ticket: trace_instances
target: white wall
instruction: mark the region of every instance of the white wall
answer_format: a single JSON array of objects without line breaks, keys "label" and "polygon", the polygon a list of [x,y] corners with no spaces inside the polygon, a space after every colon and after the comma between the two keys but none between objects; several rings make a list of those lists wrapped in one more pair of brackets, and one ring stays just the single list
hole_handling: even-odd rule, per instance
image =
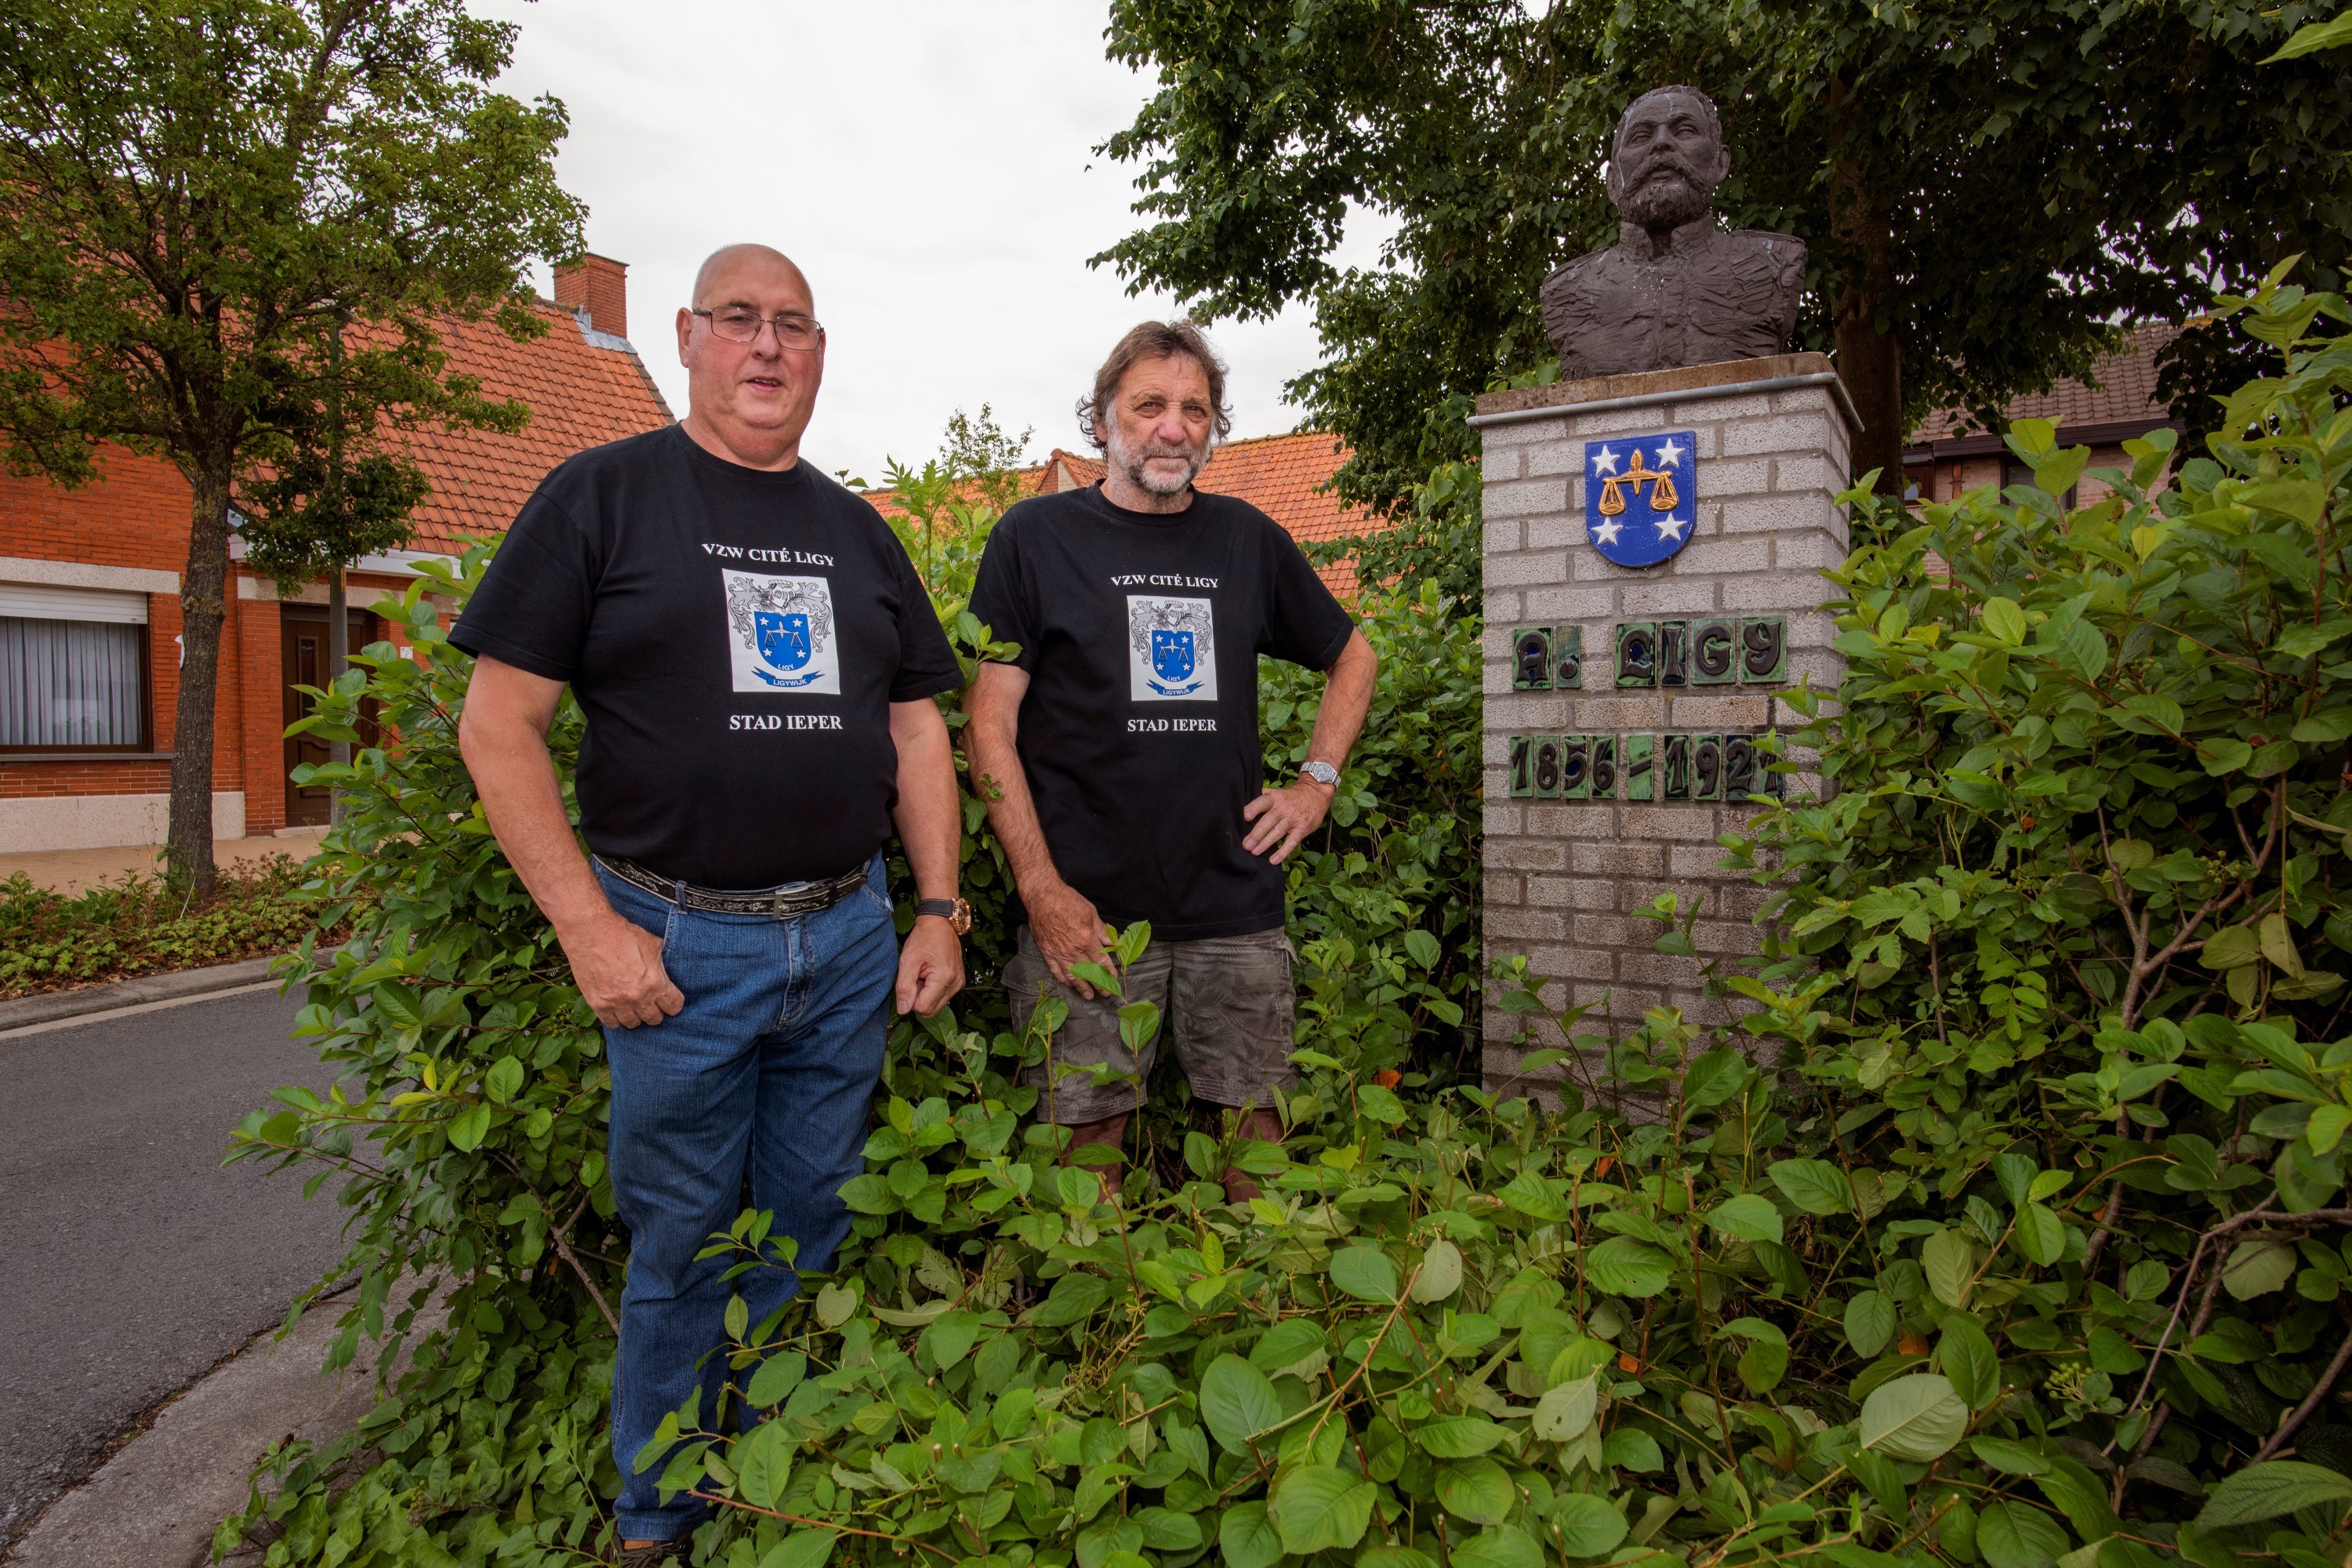
[{"label": "white wall", "polygon": [[[169,797],[163,794],[143,794],[0,799],[0,853],[161,845],[166,837]],[[246,837],[246,798],[243,792],[215,792],[213,796],[213,837],[216,839],[238,839]]]}]

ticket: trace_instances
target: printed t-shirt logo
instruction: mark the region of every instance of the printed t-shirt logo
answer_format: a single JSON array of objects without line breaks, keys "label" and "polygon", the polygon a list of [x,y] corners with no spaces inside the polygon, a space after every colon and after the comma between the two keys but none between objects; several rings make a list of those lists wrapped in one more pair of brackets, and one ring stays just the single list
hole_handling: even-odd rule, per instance
[{"label": "printed t-shirt logo", "polygon": [[1133,700],[1216,700],[1217,689],[1213,602],[1207,599],[1129,595],[1131,695]]},{"label": "printed t-shirt logo", "polygon": [[838,643],[828,580],[819,577],[785,577],[723,570],[734,691],[840,693]]}]

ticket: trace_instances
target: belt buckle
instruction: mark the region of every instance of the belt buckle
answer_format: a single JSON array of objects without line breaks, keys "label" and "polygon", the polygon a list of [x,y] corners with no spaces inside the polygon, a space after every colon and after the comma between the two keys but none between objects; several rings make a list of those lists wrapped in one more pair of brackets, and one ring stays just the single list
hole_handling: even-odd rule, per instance
[{"label": "belt buckle", "polygon": [[793,918],[787,907],[790,897],[788,890],[780,889],[771,899],[770,918],[780,921]]}]

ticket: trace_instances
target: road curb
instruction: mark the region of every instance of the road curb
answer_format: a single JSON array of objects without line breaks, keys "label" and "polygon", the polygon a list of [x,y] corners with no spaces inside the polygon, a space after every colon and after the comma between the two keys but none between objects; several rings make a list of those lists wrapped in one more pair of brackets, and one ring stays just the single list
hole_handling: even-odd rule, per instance
[{"label": "road curb", "polygon": [[[215,1526],[247,1502],[249,1474],[272,1442],[293,1436],[323,1447],[354,1426],[379,1401],[374,1363],[381,1346],[363,1338],[352,1364],[337,1375],[319,1370],[346,1300],[341,1291],[318,1301],[283,1340],[276,1329],[263,1329],[233,1354],[150,1413],[141,1430],[93,1473],[53,1500],[4,1556],[7,1568],[168,1568],[208,1562]],[[427,1306],[407,1338],[394,1376],[408,1365],[416,1344],[446,1321],[446,1296]],[[231,1554],[228,1563],[257,1564],[263,1553],[250,1547]],[[394,1293],[405,1297],[406,1280]]]},{"label": "road curb", "polygon": [[117,982],[0,1002],[0,1032],[149,1003],[172,1000],[236,988],[269,980],[277,955],[232,963],[132,978]]}]

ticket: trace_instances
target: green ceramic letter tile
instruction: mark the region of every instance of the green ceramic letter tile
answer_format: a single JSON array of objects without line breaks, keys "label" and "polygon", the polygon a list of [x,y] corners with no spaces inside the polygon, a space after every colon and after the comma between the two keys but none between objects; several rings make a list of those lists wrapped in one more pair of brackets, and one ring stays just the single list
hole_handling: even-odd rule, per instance
[{"label": "green ceramic letter tile", "polygon": [[1655,622],[1640,621],[1619,624],[1616,629],[1617,687],[1654,687],[1656,683],[1657,656]]},{"label": "green ceramic letter tile", "polygon": [[1655,757],[1655,737],[1648,734],[1633,734],[1623,739],[1623,770],[1626,781],[1626,798],[1630,801],[1649,801],[1654,798],[1656,780]]}]

